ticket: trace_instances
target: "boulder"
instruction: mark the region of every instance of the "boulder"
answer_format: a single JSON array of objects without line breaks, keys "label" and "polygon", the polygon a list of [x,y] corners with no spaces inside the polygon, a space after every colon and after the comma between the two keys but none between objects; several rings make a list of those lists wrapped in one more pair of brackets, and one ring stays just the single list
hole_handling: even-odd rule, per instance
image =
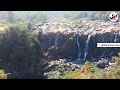
[{"label": "boulder", "polygon": [[106,65],[109,65],[109,61],[106,59],[100,58],[102,59],[98,61],[96,66],[99,68],[100,68],[104,69]]}]

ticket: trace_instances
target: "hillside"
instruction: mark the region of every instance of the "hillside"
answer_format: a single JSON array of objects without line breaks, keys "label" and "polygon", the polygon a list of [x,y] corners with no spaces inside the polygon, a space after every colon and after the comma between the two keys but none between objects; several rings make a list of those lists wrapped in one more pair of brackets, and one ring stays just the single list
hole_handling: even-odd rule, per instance
[{"label": "hillside", "polygon": [[[99,11],[82,11],[78,12],[74,11],[73,12],[67,11],[69,12],[62,11],[58,12],[58,11],[29,11],[31,12],[24,11],[20,13],[19,11],[10,11],[2,12],[1,10],[0,15],[0,79],[120,79],[120,47],[97,47],[97,43],[120,43],[120,24],[119,20],[114,23],[109,20],[108,15],[111,13],[106,11],[105,12]],[[117,14],[120,14],[119,10]]]}]

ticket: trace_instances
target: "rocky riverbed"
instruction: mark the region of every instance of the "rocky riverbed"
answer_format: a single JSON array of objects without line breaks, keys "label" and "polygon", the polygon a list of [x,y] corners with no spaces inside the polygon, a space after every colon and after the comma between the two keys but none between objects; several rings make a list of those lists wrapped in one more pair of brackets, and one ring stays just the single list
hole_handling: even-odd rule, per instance
[{"label": "rocky riverbed", "polygon": [[[101,71],[105,73],[108,73],[115,69],[117,69],[117,64],[115,63],[111,63],[107,60],[106,59],[102,59],[95,63],[96,62],[91,62],[91,64],[89,63],[90,64],[86,64],[86,62],[76,61],[71,62],[70,60],[61,59],[57,60],[53,60],[49,61],[48,65],[49,71],[44,73],[44,76],[48,78],[49,79],[66,79],[64,78],[68,79],[68,77],[66,77],[67,73],[68,73],[71,75],[75,75],[75,77],[72,78],[76,78],[78,76],[76,76],[76,72],[80,73],[77,75],[81,75],[84,74],[87,69],[88,72],[86,73],[90,73],[89,70],[91,70],[93,68],[94,71],[92,72],[96,71],[94,72],[101,72]],[[70,71],[71,73],[74,72],[72,73],[74,74],[70,74]],[[84,75],[83,78],[85,78]],[[93,75],[94,77],[94,74]]]}]

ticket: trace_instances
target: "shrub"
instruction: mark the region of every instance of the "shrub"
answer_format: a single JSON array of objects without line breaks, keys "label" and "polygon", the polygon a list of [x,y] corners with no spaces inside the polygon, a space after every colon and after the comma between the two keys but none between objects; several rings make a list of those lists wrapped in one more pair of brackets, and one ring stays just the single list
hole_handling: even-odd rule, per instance
[{"label": "shrub", "polygon": [[95,69],[92,63],[88,61],[86,61],[84,65],[81,69],[81,72],[86,72],[84,73],[89,72],[94,73],[95,71]]},{"label": "shrub", "polygon": [[67,79],[79,79],[81,74],[80,75],[80,70],[75,70],[77,71],[73,71],[65,72],[64,78],[65,77]]},{"label": "shrub", "polygon": [[40,43],[37,39],[35,35],[29,32],[26,28],[27,27],[21,26],[17,24],[18,25],[11,25],[6,32],[0,35],[0,57],[1,61],[0,66],[2,68],[7,72],[9,72],[11,73],[11,77],[9,78],[22,78],[26,75],[34,75],[43,76],[44,68],[43,58],[43,54],[40,47]]},{"label": "shrub", "polygon": [[109,75],[111,79],[120,79],[120,67],[118,67],[114,69],[109,72],[108,75]]},{"label": "shrub", "polygon": [[0,70],[0,79],[7,79],[7,74],[3,71],[5,70]]},{"label": "shrub", "polygon": [[105,72],[107,71],[101,70],[96,70],[96,72],[95,73],[91,75],[90,79],[109,79],[109,77],[108,73]]},{"label": "shrub", "polygon": [[82,68],[74,71],[65,72],[64,78],[65,77],[67,79],[90,79],[92,75],[95,71],[95,67],[94,66],[91,62],[87,61],[86,60],[85,64],[81,67]]},{"label": "shrub", "polygon": [[119,64],[120,66],[120,58],[116,56],[112,57],[112,62],[115,63],[116,62],[118,67]]},{"label": "shrub", "polygon": [[79,69],[74,70],[76,71],[69,71],[64,69],[62,70],[64,72],[61,72],[61,70],[56,69],[55,71],[51,71],[48,75],[48,78],[53,79],[120,79],[120,67],[113,68],[109,71],[107,71],[103,69],[95,68],[95,66],[91,63],[89,61],[85,61],[87,62]]}]

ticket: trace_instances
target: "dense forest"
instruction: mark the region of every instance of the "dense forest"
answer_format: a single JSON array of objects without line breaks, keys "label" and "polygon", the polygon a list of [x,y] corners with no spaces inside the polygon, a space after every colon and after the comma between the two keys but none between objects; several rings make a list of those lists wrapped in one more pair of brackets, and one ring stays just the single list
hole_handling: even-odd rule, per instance
[{"label": "dense forest", "polygon": [[[120,79],[120,48],[97,48],[96,43],[101,42],[112,42],[120,43],[120,38],[119,34],[120,26],[119,19],[116,26],[110,22],[109,17],[111,11],[0,11],[0,79]],[[113,11],[119,14],[120,16],[120,11]]]}]

